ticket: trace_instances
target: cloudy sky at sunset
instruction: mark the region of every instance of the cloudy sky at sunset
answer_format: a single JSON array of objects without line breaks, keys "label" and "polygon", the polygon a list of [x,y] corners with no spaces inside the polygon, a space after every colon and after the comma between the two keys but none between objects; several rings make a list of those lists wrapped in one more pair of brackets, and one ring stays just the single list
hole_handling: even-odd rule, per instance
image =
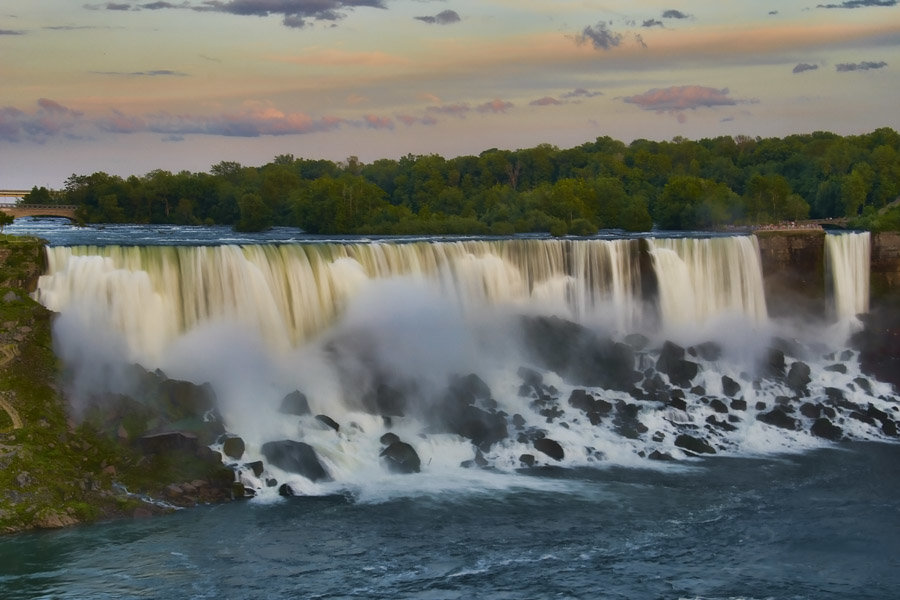
[{"label": "cloudy sky at sunset", "polygon": [[354,154],[364,161],[414,154],[471,155],[492,147],[516,149],[547,142],[566,148],[606,135],[622,140],[728,135],[775,136],[823,130],[852,135],[883,127],[900,128],[900,5],[897,0],[740,0],[698,1],[552,0],[191,0],[149,1],[3,0],[0,6],[0,188],[61,187],[68,175],[101,172],[142,175],[154,169],[204,171],[223,159],[260,166],[279,154],[340,160]]}]

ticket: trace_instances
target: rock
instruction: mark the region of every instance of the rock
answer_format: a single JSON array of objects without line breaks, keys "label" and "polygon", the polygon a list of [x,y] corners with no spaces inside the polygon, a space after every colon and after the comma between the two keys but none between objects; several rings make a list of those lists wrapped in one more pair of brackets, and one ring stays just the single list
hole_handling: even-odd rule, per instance
[{"label": "rock", "polygon": [[138,446],[144,454],[159,454],[177,451],[182,451],[192,453],[196,453],[198,449],[198,441],[197,436],[191,433],[183,432],[165,432],[161,433],[151,434],[140,437],[137,441]]},{"label": "rock", "polygon": [[684,348],[666,340],[661,350],[656,366],[657,370],[668,375],[669,379],[673,384],[683,388],[690,388],[692,379],[696,376],[699,371],[699,364],[684,359],[685,352]]},{"label": "rock", "polygon": [[399,436],[391,432],[387,432],[379,438],[382,445],[389,446],[395,442],[399,442],[400,440]]},{"label": "rock", "polygon": [[718,344],[712,341],[708,341],[689,348],[688,351],[691,356],[698,357],[710,362],[719,360],[722,353],[722,347]]},{"label": "rock", "polygon": [[293,488],[287,484],[281,484],[278,489],[278,494],[283,497],[294,497],[295,495]]},{"label": "rock", "polygon": [[384,458],[388,468],[391,472],[405,474],[420,472],[420,459],[413,447],[411,445],[401,441],[395,441],[382,451],[381,450],[380,457]]},{"label": "rock", "polygon": [[785,355],[782,350],[775,348],[768,348],[763,364],[763,374],[768,377],[779,379],[784,377],[786,365],[785,360]]},{"label": "rock", "polygon": [[[164,492],[167,497],[171,499],[175,499],[179,498],[185,494],[182,488],[175,484],[171,484],[165,487]],[[236,485],[241,485],[236,482],[235,481]]]},{"label": "rock", "polygon": [[796,429],[796,420],[785,413],[782,407],[777,407],[767,413],[762,413],[756,416],[758,420],[767,424],[775,426],[780,428],[792,430]]},{"label": "rock", "polygon": [[666,373],[671,365],[676,361],[685,359],[685,349],[682,347],[668,340],[664,342],[655,366],[658,371]]},{"label": "rock", "polygon": [[873,418],[883,422],[889,420],[888,414],[882,411],[870,403],[865,414]]},{"label": "rock", "polygon": [[337,432],[340,428],[338,423],[328,416],[323,414],[315,415],[315,419],[327,427],[332,429]]},{"label": "rock", "polygon": [[717,398],[713,398],[710,402],[709,406],[717,413],[728,413],[728,408],[723,401]]},{"label": "rock", "polygon": [[224,439],[222,451],[225,455],[235,460],[238,460],[242,457],[245,450],[245,444],[241,437],[234,435],[229,435]]},{"label": "rock", "polygon": [[602,338],[586,327],[557,317],[522,317],[522,324],[526,346],[538,364],[555,372],[572,384],[627,392],[635,383],[634,367],[635,363],[634,350],[626,344],[615,342],[608,338]]},{"label": "rock", "polygon": [[661,452],[658,450],[654,450],[649,454],[647,458],[651,460],[660,461],[673,461],[675,460],[670,454]]},{"label": "rock", "polygon": [[668,402],[668,406],[683,411],[687,411],[687,403],[685,399],[676,397],[672,397]]},{"label": "rock", "polygon": [[513,426],[517,429],[521,429],[525,427],[526,422],[524,418],[521,414],[517,413],[512,416],[512,422]]},{"label": "rock", "polygon": [[882,424],[882,431],[885,435],[893,437],[898,437],[898,428],[896,422],[891,420],[884,420]]},{"label": "rock", "polygon": [[696,454],[715,454],[715,451],[705,440],[686,434],[679,434],[674,442],[675,446],[687,450]]},{"label": "rock", "polygon": [[519,458],[520,462],[525,466],[530,468],[534,466],[536,460],[534,456],[530,454],[522,454]]},{"label": "rock", "polygon": [[854,419],[867,424],[874,427],[879,426],[875,419],[866,414],[856,411],[851,411],[848,416]]},{"label": "rock", "polygon": [[[702,396],[706,395],[706,388],[701,385],[694,385],[690,390],[691,393],[697,396]],[[676,391],[681,392],[681,389]]]},{"label": "rock", "polygon": [[842,429],[838,426],[834,425],[829,419],[822,417],[816,419],[811,428],[810,431],[815,436],[834,441],[838,441],[842,436]]},{"label": "rock", "polygon": [[810,367],[805,363],[801,361],[796,361],[791,366],[787,375],[786,383],[795,393],[803,395],[808,394],[807,386],[811,381],[810,373],[811,373]]},{"label": "rock", "polygon": [[474,406],[445,406],[445,411],[443,417],[443,426],[448,430],[471,440],[476,447],[486,450],[493,444],[506,438],[508,434],[505,416],[496,412],[489,412]]},{"label": "rock", "polygon": [[522,379],[525,384],[531,386],[540,387],[543,383],[543,375],[537,371],[524,366],[520,366],[517,371],[518,376]]},{"label": "rock", "polygon": [[473,373],[463,377],[454,377],[450,384],[450,389],[457,394],[464,394],[471,397],[475,400],[489,400],[491,397],[491,391],[487,384],[477,375]]},{"label": "rock", "polygon": [[78,523],[76,519],[68,514],[47,508],[39,512],[35,517],[33,524],[35,528],[42,529],[58,529],[74,525]]},{"label": "rock", "polygon": [[315,451],[310,445],[303,442],[287,440],[264,443],[261,450],[264,456],[269,463],[283,470],[301,475],[314,482],[322,480],[330,480],[330,477],[319,461]]},{"label": "rock", "polygon": [[721,379],[724,394],[729,397],[733,397],[737,395],[741,391],[741,387],[739,383],[738,383],[727,375],[723,375]]},{"label": "rock", "polygon": [[623,341],[635,350],[639,351],[645,349],[649,343],[649,339],[645,336],[641,334],[637,333],[633,333],[626,336]]},{"label": "rock", "polygon": [[860,387],[860,389],[870,396],[874,394],[869,380],[862,377],[854,378],[853,382]]},{"label": "rock", "polygon": [[254,461],[249,463],[245,463],[243,466],[253,472],[254,476],[258,478],[263,474],[264,470],[264,465],[262,461]]},{"label": "rock", "polygon": [[839,363],[826,366],[824,370],[830,372],[834,372],[842,374],[846,374],[848,371],[846,365]]},{"label": "rock", "polygon": [[283,398],[279,410],[280,414],[286,414],[298,416],[303,416],[310,415],[311,411],[308,402],[307,396],[298,390],[295,390]]},{"label": "rock", "polygon": [[22,471],[15,476],[15,481],[18,486],[23,488],[29,486],[32,482],[32,478],[28,472]]},{"label": "rock", "polygon": [[742,398],[740,399],[735,399],[731,401],[729,406],[732,410],[736,410],[745,411],[747,408],[747,402]]},{"label": "rock", "polygon": [[662,442],[665,438],[665,433],[658,431],[652,435],[652,441],[657,442],[657,443]]},{"label": "rock", "polygon": [[707,417],[706,422],[710,425],[729,432],[735,431],[737,428],[729,423],[724,421],[720,421],[712,415]]},{"label": "rock", "polygon": [[821,416],[822,410],[821,406],[806,402],[801,405],[799,410],[802,415],[813,419],[817,419]]},{"label": "rock", "polygon": [[549,438],[542,438],[534,441],[534,448],[557,461],[562,461],[565,455],[564,451],[558,442]]}]

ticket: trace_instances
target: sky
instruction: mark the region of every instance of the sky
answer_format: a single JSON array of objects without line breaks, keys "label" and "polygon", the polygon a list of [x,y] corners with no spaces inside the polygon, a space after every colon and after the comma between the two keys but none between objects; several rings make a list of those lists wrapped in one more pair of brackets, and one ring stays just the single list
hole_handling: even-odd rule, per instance
[{"label": "sky", "polygon": [[123,176],[142,175],[156,169],[201,172],[224,160],[257,167],[282,154],[342,161],[353,155],[364,161],[436,153],[450,158],[494,148],[517,149],[548,143],[567,149],[606,135],[622,141],[743,135],[767,137],[826,130],[849,136],[887,127],[900,130],[900,14],[899,0],[646,0],[185,0],[153,1],[3,0],[0,10],[0,189],[61,188],[70,175],[102,171]]}]

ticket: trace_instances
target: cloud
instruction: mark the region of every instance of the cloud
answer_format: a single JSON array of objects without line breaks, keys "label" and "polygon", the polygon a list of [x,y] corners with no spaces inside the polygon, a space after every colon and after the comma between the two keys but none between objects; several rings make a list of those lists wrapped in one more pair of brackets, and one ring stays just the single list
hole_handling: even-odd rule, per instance
[{"label": "cloud", "polygon": [[109,2],[104,4],[85,4],[83,8],[90,10],[99,10],[122,11],[128,11],[132,9],[131,5],[127,3],[119,3]]},{"label": "cloud", "polygon": [[836,72],[844,72],[879,69],[886,67],[887,63],[883,61],[876,62],[870,61],[863,61],[859,63],[840,63],[836,65]]},{"label": "cloud", "polygon": [[295,28],[306,27],[308,19],[323,21],[336,21],[346,16],[347,12],[357,7],[385,8],[382,0],[227,0],[206,0],[199,6],[195,6],[195,10],[221,12],[244,16],[258,16],[281,15],[285,26]]},{"label": "cloud", "polygon": [[834,9],[852,9],[868,7],[889,7],[897,5],[897,0],[850,0],[837,4],[833,4],[817,5],[817,8]]},{"label": "cloud", "polygon": [[565,93],[562,97],[566,99],[577,98],[591,98],[597,96],[603,95],[603,93],[598,91],[594,92],[589,91],[584,88],[578,88],[570,92]]},{"label": "cloud", "polygon": [[9,36],[23,35],[25,32],[21,31],[0,29],[0,36],[6,35]]},{"label": "cloud", "polygon": [[686,19],[691,18],[689,14],[674,9],[670,9],[663,12],[662,17],[668,19]]},{"label": "cloud", "polygon": [[394,129],[394,121],[388,117],[382,117],[371,114],[366,114],[363,118],[365,126],[372,129]]},{"label": "cloud", "polygon": [[792,72],[796,74],[797,73],[801,73],[807,71],[816,70],[820,67],[816,64],[800,63],[793,68]]},{"label": "cloud", "polygon": [[157,133],[183,135],[192,134],[215,135],[230,137],[244,137],[277,136],[309,133],[332,130],[340,126],[343,120],[328,117],[315,119],[303,113],[284,113],[268,103],[253,102],[245,104],[241,110],[224,114],[204,116],[190,115],[173,115],[163,112],[147,116],[147,131]]},{"label": "cloud", "polygon": [[160,1],[140,5],[142,9],[153,10],[167,9],[178,8],[188,8],[189,4],[186,2],[177,5],[169,2]]},{"label": "cloud", "polygon": [[662,21],[655,19],[648,19],[644,20],[641,26],[644,28],[659,27],[665,27]]},{"label": "cloud", "polygon": [[577,43],[580,45],[590,42],[596,50],[609,50],[620,45],[622,40],[622,35],[609,30],[605,23],[600,22],[595,26],[588,26],[575,38]]},{"label": "cloud", "polygon": [[111,109],[111,115],[100,119],[97,124],[100,129],[106,131],[116,133],[134,133],[148,130],[147,123],[141,118],[127,115],[116,109]]},{"label": "cloud", "polygon": [[461,20],[459,14],[452,10],[445,10],[434,16],[418,16],[414,18],[423,22],[431,24],[446,25],[460,22]]},{"label": "cloud", "polygon": [[426,107],[426,112],[442,115],[452,116],[460,118],[464,118],[466,114],[471,110],[470,106],[466,103],[457,103],[457,104],[430,106]]},{"label": "cloud", "polygon": [[426,115],[422,117],[418,117],[406,114],[396,115],[397,120],[407,126],[411,126],[416,124],[420,124],[428,126],[434,125],[439,121],[430,115]]},{"label": "cloud", "polygon": [[547,106],[560,105],[564,103],[559,100],[549,96],[548,96],[542,98],[531,101],[528,105],[535,106]]},{"label": "cloud", "polygon": [[92,73],[101,75],[125,77],[159,77],[163,76],[182,77],[188,77],[188,73],[165,69],[159,70],[127,72],[107,71],[92,71]]},{"label": "cloud", "polygon": [[487,102],[476,107],[476,110],[481,113],[505,113],[514,106],[512,102],[505,101],[498,99],[494,99],[493,101]]},{"label": "cloud", "polygon": [[756,101],[736,99],[731,97],[727,88],[719,89],[695,85],[675,86],[661,89],[655,88],[644,93],[624,98],[624,102],[634,104],[645,110],[650,110],[660,113],[669,113],[676,117],[678,121],[683,123],[686,119],[684,111],[721,106],[731,106],[741,103],[750,103]]},{"label": "cloud", "polygon": [[80,123],[83,113],[70,109],[55,101],[41,97],[37,102],[37,108],[29,113],[13,107],[0,107],[0,140],[11,142],[19,142],[24,140],[42,143],[53,137],[71,132]]}]

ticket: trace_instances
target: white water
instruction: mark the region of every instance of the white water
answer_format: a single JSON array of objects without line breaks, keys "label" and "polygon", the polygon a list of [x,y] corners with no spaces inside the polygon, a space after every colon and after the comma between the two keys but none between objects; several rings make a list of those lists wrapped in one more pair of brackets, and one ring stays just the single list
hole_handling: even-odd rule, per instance
[{"label": "white water", "polygon": [[[749,406],[791,393],[779,382],[754,385],[757,353],[770,343],[758,248],[752,236],[709,239],[648,240],[659,290],[659,323],[641,296],[640,243],[636,240],[545,241],[539,240],[192,247],[56,247],[48,249],[49,271],[39,282],[37,299],[60,314],[55,330],[58,353],[74,373],[73,396],[125,391],[124,365],[135,361],[150,369],[160,368],[170,377],[213,384],[226,426],[246,441],[245,462],[261,458],[261,445],[270,440],[295,439],[311,444],[335,482],[321,485],[268,466],[267,473],[301,493],[319,493],[351,487],[377,497],[384,490],[439,490],[449,486],[514,485],[508,480],[458,466],[475,455],[471,442],[457,435],[431,432],[424,424],[452,374],[478,373],[488,384],[499,409],[510,415],[519,414],[566,448],[565,465],[611,464],[647,466],[643,456],[653,447],[684,458],[672,443],[683,424],[703,426],[716,413],[701,401],[702,393],[687,392],[690,410],[659,409],[659,403],[638,401],[641,422],[651,431],[640,439],[625,439],[608,424],[594,426],[566,401],[574,387],[554,372],[544,371],[544,383],[557,389],[563,415],[551,424],[519,389],[518,366],[530,364],[519,342],[518,314],[558,315],[609,332],[617,338],[641,329],[655,339],[719,340],[726,352],[718,361],[695,359],[703,367],[693,383],[712,395],[722,394],[722,374],[737,381]],[[786,432],[758,422],[751,407],[732,433],[715,435],[720,453],[775,452],[819,446],[824,442],[802,431]],[[378,385],[378,377],[414,392],[416,406],[390,425],[363,410],[359,399]],[[423,473],[400,482],[381,467],[379,437],[389,429],[414,446],[423,463]],[[826,370],[829,358],[809,356],[816,394],[828,386],[844,389],[853,402],[877,402],[852,383],[860,374],[854,359],[845,374]],[[341,424],[340,433],[325,428],[310,417],[287,417],[277,411],[282,398],[295,389],[307,393],[313,414],[327,414]],[[492,466],[508,472],[520,466],[519,455],[536,452],[510,428],[510,438],[494,445],[486,456]],[[592,393],[609,402],[636,402],[628,393],[597,389]],[[246,471],[241,475],[248,485],[272,496],[275,492]],[[639,371],[656,362],[653,353],[639,355]],[[872,434],[850,422],[845,428],[864,440]],[[664,441],[651,445],[646,438],[655,432],[664,434]],[[875,397],[890,389],[873,381]]]},{"label": "white water", "polygon": [[869,308],[871,239],[869,232],[855,233],[830,234],[825,236],[825,256],[827,271],[833,291],[833,300],[835,315],[840,322],[854,322],[857,315],[868,312]]}]

